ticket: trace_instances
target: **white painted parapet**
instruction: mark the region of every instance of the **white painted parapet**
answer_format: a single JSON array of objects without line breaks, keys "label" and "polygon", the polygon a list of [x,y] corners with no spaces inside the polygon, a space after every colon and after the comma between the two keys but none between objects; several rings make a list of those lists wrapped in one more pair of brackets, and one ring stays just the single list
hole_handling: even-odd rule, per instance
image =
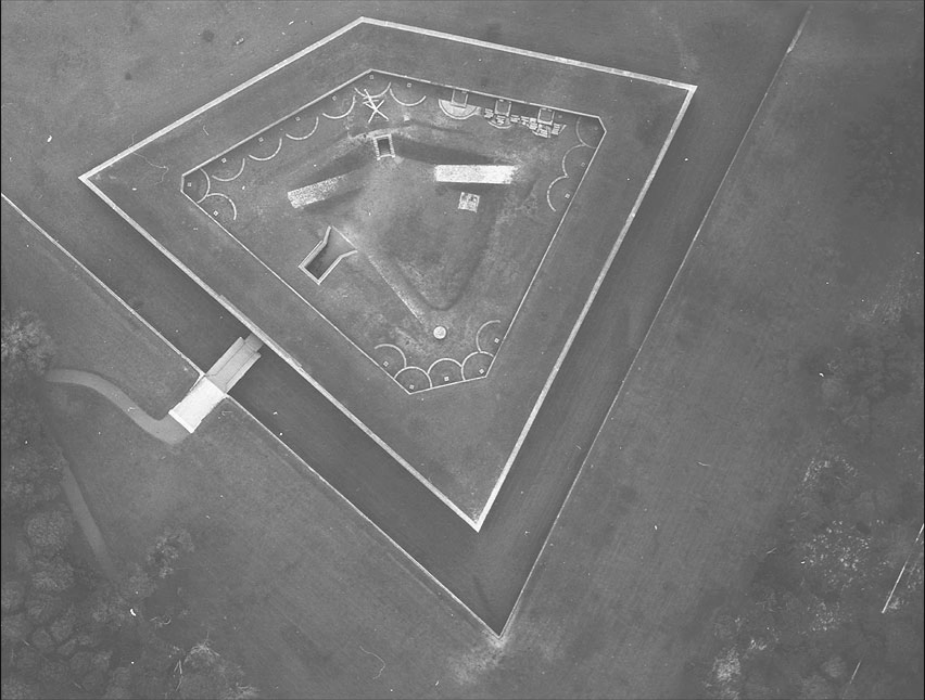
[{"label": "white painted parapet", "polygon": [[186,396],[173,408],[169,411],[169,415],[190,433],[194,432],[201,423],[227,395],[207,378],[203,376],[197,382]]},{"label": "white painted parapet", "polygon": [[201,423],[224,398],[233,386],[260,357],[259,349],[264,345],[256,335],[252,334],[246,339],[238,338],[205,375],[200,378],[188,393],[169,413],[172,418],[190,433],[194,433]]},{"label": "white painted parapet", "polygon": [[512,182],[517,171],[517,166],[501,165],[475,165],[457,164],[455,165],[435,165],[434,170],[434,178],[436,182],[455,183],[500,184],[508,184]]}]

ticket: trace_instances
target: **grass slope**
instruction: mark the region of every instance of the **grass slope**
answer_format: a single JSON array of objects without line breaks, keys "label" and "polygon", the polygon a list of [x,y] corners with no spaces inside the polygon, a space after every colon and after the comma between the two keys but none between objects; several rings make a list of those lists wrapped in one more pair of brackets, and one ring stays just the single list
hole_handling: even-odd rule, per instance
[{"label": "grass slope", "polygon": [[2,208],[3,289],[6,303],[33,311],[44,321],[57,346],[54,366],[96,372],[118,385],[151,414],[161,417],[182,398],[199,376],[197,371],[168,347],[152,330],[115,299],[59,248],[4,202]]}]

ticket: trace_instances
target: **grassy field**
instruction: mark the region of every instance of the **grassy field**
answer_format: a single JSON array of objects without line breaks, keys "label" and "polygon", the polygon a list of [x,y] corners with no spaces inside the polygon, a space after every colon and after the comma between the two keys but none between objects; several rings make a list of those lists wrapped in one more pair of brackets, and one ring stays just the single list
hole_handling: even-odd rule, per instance
[{"label": "grassy field", "polygon": [[[107,60],[63,28],[74,5],[41,5],[44,24],[14,13],[4,48],[23,66],[13,32],[59,31],[70,41],[57,65],[58,94],[50,100],[51,77],[23,71],[35,84],[4,67],[4,148],[18,165],[5,168],[3,182],[52,220],[87,215],[86,228],[61,234],[122,289],[146,288],[152,293],[142,312],[171,328],[201,357],[220,350],[237,327],[159,263],[118,222],[108,221],[68,178],[127,145],[137,124],[152,125],[149,102],[115,86],[149,82],[146,95],[166,94],[169,81],[180,85],[161,125],[197,106],[203,89],[216,94],[268,64],[371,7],[393,18],[570,56],[688,80],[701,86],[693,109],[612,271],[560,376],[509,486],[477,541],[434,526],[422,534],[415,500],[388,508],[389,527],[424,565],[447,572],[490,612],[511,605],[605,412],[607,419],[504,638],[496,639],[479,627],[360,517],[229,403],[197,438],[168,453],[92,396],[78,415],[59,415],[83,469],[106,471],[95,492],[125,553],[168,518],[188,525],[203,543],[189,582],[206,620],[270,696],[665,697],[681,692],[684,659],[697,645],[717,603],[737,593],[769,518],[813,442],[814,389],[802,361],[850,318],[888,301],[893,272],[922,252],[917,222],[872,219],[849,207],[844,136],[855,115],[872,112],[887,84],[921,42],[921,10],[913,6],[818,5],[788,60],[613,409],[606,411],[800,17],[801,5],[702,3],[312,5],[314,26],[290,40],[288,21],[302,22],[303,5],[270,4],[261,15],[243,5],[194,5],[175,46],[196,56],[169,63],[151,47],[171,20],[156,6],[119,5],[123,13],[86,10],[77,23],[113,40]],[[239,396],[308,457],[332,471],[354,462],[367,471],[342,489],[366,490],[371,505],[389,489],[376,479],[385,457],[324,412],[324,399],[292,387],[261,394],[285,373],[242,387]],[[50,160],[45,126],[62,116],[72,85],[85,86],[81,147],[64,148]],[[131,126],[91,120],[100,94],[119,101]],[[116,133],[120,146],[91,156]],[[208,22],[214,41],[197,38]],[[52,52],[34,65],[56,63]]]},{"label": "grassy field", "polygon": [[[195,436],[171,449],[145,435],[106,402],[91,394],[83,399],[81,412],[54,411],[81,483],[90,495],[102,530],[120,535],[112,539],[116,556],[128,561],[138,558],[137,543],[148,541],[169,522],[190,529],[198,552],[183,579],[186,597],[193,602],[193,624],[203,636],[208,632],[216,646],[244,661],[251,683],[263,689],[265,697],[374,697],[393,693],[398,697],[418,697],[438,680],[452,689],[451,661],[444,650],[479,647],[484,634],[442,597],[433,595],[421,574],[396,555],[390,544],[359,518],[345,518],[342,498],[305,477],[305,467],[232,402],[223,403]],[[369,653],[377,653],[387,665],[380,676],[380,664]],[[75,392],[70,388],[53,388],[53,392]]]},{"label": "grassy field", "polygon": [[186,393],[199,376],[197,370],[165,345],[159,336],[116,300],[49,239],[41,234],[4,201],[2,207],[3,294],[6,304],[35,312],[46,324],[57,345],[53,367],[81,369],[98,373],[116,384],[136,400],[148,412],[158,417],[165,415]]},{"label": "grassy field", "polygon": [[[603,665],[611,669],[612,694],[623,697],[646,696],[657,686],[665,693],[703,693],[702,689],[667,683],[719,605],[738,595],[738,585],[750,576],[772,517],[822,439],[818,414],[821,378],[809,371],[809,359],[820,346],[838,340],[844,325],[901,307],[905,296],[916,294],[911,266],[921,267],[922,222],[908,217],[874,217],[855,205],[849,178],[852,162],[847,136],[853,123],[867,120],[921,47],[922,11],[907,5],[880,13],[849,6],[816,7],[798,44],[785,63],[776,85],[691,252],[590,455],[541,561],[535,589],[519,615],[519,628],[537,640],[561,638],[564,658],[583,658],[588,677]],[[555,630],[544,602],[553,590],[577,608],[593,611],[594,624]],[[598,685],[577,685],[577,694],[594,694]]]}]

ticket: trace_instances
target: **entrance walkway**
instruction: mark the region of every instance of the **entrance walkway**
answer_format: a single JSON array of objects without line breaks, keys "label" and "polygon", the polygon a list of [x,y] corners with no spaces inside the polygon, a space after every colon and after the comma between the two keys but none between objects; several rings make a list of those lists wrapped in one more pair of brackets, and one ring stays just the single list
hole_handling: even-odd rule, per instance
[{"label": "entrance walkway", "polygon": [[199,425],[224,398],[234,385],[260,357],[259,351],[263,342],[252,333],[246,340],[239,338],[194,386],[184,399],[169,411],[169,416],[186,429],[189,433],[193,433]]},{"label": "entrance walkway", "polygon": [[153,436],[169,444],[177,444],[189,434],[180,424],[170,416],[159,419],[155,419],[138,406],[124,391],[108,380],[92,372],[70,369],[51,369],[44,375],[47,382],[73,384],[89,388],[104,396],[140,427]]},{"label": "entrance walkway", "polygon": [[70,369],[51,369],[45,375],[46,381],[79,385],[92,389],[106,398],[149,434],[171,445],[177,444],[194,431],[226,395],[234,385],[260,357],[258,350],[262,347],[262,341],[252,334],[246,340],[239,338],[208,372],[197,381],[187,395],[164,418],[156,419],[145,412],[120,388],[108,380],[92,372]]}]

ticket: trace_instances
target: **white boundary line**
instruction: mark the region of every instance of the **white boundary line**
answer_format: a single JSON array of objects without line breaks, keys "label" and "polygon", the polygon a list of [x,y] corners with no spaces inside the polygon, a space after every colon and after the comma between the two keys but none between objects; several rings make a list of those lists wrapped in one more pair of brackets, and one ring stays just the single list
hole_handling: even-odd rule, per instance
[{"label": "white boundary line", "polygon": [[[528,433],[575,338],[611,266],[655,176],[694,95],[696,88],[691,88],[688,92],[667,136],[623,226],[563,347],[532,410],[517,442],[477,521],[477,530],[480,529],[492,506]],[[592,167],[594,158],[600,150],[596,149],[582,177],[582,181]],[[563,218],[569,213],[567,208]],[[578,189],[582,185],[579,180]]]},{"label": "white boundary line", "polygon": [[126,156],[187,122],[191,121],[208,110],[285,67],[348,32],[355,27],[368,21],[365,17],[360,17],[336,31],[240,84],[223,94],[159,130],[97,166],[80,177],[84,181],[100,172]]},{"label": "white boundary line", "polygon": [[[314,126],[310,132],[302,136],[291,136],[288,132],[284,132],[285,136],[289,139],[295,141],[302,141],[306,140],[312,136],[316,131],[318,127],[320,122],[320,118],[316,115]],[[300,115],[293,115],[296,122],[300,120]]]},{"label": "white boundary line", "polygon": [[[373,71],[368,70],[327,91],[308,103],[304,104],[280,118],[261,127],[257,130],[220,152],[212,155],[205,161],[189,169],[182,174],[182,179],[199,170],[205,171],[205,166],[209,165],[222,157],[227,155],[261,134],[270,131],[303,112],[309,108],[317,105],[326,98],[331,96],[340,91],[347,86]],[[315,116],[316,125],[307,136],[300,138],[289,137],[290,140],[297,141],[306,140],[315,133],[321,122],[320,114]],[[171,125],[168,130],[181,126],[179,121]],[[120,160],[123,156],[120,154],[115,160]],[[248,153],[241,157],[248,158]]]},{"label": "white boundary line", "polygon": [[248,153],[247,157],[255,161],[261,162],[265,162],[273,159],[279,153],[282,148],[283,141],[283,137],[281,135],[278,139],[278,143],[276,148],[274,152],[269,156],[265,157],[255,156]]},{"label": "white boundary line", "polygon": [[897,588],[915,552],[916,546],[923,534],[923,530],[925,530],[925,524],[922,524],[913,544],[912,550],[907,557],[901,570],[895,581],[887,598],[881,610],[881,614],[885,614],[887,611]]},{"label": "white boundary line", "polygon": [[379,533],[429,579],[433,582],[454,601],[494,638],[501,637],[488,624],[438,578],[398,543],[381,527],[361,510],[348,498],[330,483],[305,460],[241,404],[232,395],[226,395],[226,399],[235,405],[262,430],[294,457],[299,463],[304,465],[319,482],[365,521]]},{"label": "white boundary line", "polygon": [[[361,17],[324,38],[287,58],[151,135],[80,176],[80,180],[196,282],[221,303],[247,327],[301,374],[313,386],[391,456],[404,466],[447,506],[478,532],[488,514],[563,361],[617,252],[696,89],[693,85],[540,53],[396,23]],[[188,122],[261,80],[362,24],[380,26],[523,56],[655,83],[685,90],[687,94],[668,136],[644,185],[566,342],[541,391],[489,497],[475,520],[468,516],[350,411],[307,372],[298,361],[275,342],[224,296],[217,293],[97,187],[90,180],[101,171],[163,135]],[[556,235],[554,235],[528,287],[528,294]],[[599,151],[600,142],[577,186],[576,192],[593,164],[593,159]],[[505,334],[511,332],[519,307]],[[302,110],[304,106],[279,121],[287,119]],[[287,287],[294,291],[284,280],[270,270]],[[606,137],[606,127],[601,123],[604,133],[601,140]],[[568,212],[568,205],[556,233]]]},{"label": "white boundary line", "polygon": [[316,278],[307,268],[328,244],[330,237],[331,231],[334,230],[352,245],[353,245],[342,233],[333,226],[329,225],[326,230],[323,238],[302,261],[299,266],[315,283],[320,285],[339,263],[347,257],[358,252],[355,247],[351,250],[340,254],[335,259],[323,273],[320,278]]},{"label": "white boundary line", "polygon": [[[477,519],[477,532],[481,528],[525,440],[566,355],[603,280],[616,254],[642,200],[655,172],[693,93],[691,90],[686,97],[678,116],[657,157],[652,169],[631,210],[617,239],[614,243],[592,289],[564,344],[559,356],[551,369],[532,409],[503,467],[498,479],[494,485]],[[568,200],[564,210],[559,217],[559,223],[533,274],[525,292],[521,298],[517,308],[500,341],[499,349],[510,334],[532,288],[545,264],[546,259],[577,196]],[[593,165],[594,161],[607,134],[606,126],[598,119],[604,133],[592,153],[587,166],[578,181],[575,191],[577,195]],[[488,371],[494,364],[494,357]]]},{"label": "white boundary line", "polygon": [[[319,482],[378,532],[416,567],[465,610],[474,620],[494,637],[498,636],[484,620],[470,608],[444,584],[368,516],[331,484],[307,462],[232,396],[226,394],[225,399],[236,406],[261,430],[267,434],[280,445],[311,473]],[[200,379],[206,375],[188,357],[82,263],[4,194],[0,192],[0,197],[27,222],[61,252],[85,274],[133,317],[144,325],[174,353],[199,373]]]},{"label": "white boundary line", "polygon": [[686,90],[695,91],[697,86],[690,84],[555,56],[455,35],[361,16],[338,30],[283,60],[168,125],[100,164],[83,175],[81,179],[92,177],[117,161],[185,123],[194,119],[208,110],[319,48],[362,24],[385,27],[514,54],[635,79],[643,80]]},{"label": "white boundary line", "polygon": [[643,80],[686,90],[693,90],[697,87],[690,84],[584,62],[580,61],[475,39],[383,20],[363,17],[358,20],[366,24],[385,27],[471,45],[483,48],[496,50],[545,61],[549,61],[630,78]]},{"label": "white boundary line", "polygon": [[508,632],[511,624],[519,611],[526,590],[554,532],[555,528],[572,496],[574,490],[582,474],[594,455],[594,449],[600,436],[612,419],[612,413],[623,393],[640,357],[661,314],[690,258],[705,224],[710,217],[713,207],[719,196],[747,138],[764,106],[765,101],[775,84],[785,61],[801,34],[813,7],[809,5],[790,44],[779,64],[746,129],[720,182],[681,262],[638,348],[619,388],[590,444],[585,458],[582,462],[554,519],[543,543],[520,590],[499,637],[504,637]]}]

